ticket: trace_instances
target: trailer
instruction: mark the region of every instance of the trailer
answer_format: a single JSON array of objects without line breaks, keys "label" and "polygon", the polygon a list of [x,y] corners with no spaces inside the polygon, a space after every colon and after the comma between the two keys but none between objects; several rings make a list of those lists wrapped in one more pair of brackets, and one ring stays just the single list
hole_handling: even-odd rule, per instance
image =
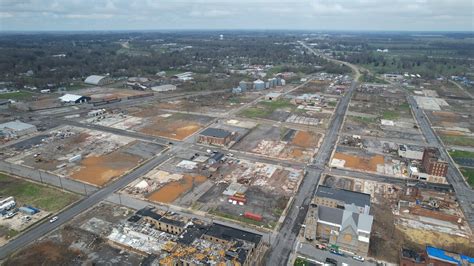
[{"label": "trailer", "polygon": [[249,219],[261,222],[263,219],[263,217],[261,215],[252,213],[250,212],[245,212],[244,215],[244,217]]}]

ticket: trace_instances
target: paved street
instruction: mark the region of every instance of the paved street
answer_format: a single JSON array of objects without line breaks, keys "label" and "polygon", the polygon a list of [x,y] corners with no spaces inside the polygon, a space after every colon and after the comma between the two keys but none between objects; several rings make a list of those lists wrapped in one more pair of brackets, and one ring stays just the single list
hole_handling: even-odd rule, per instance
[{"label": "paved street", "polygon": [[342,265],[342,263],[346,263],[348,265],[354,266],[371,265],[375,265],[377,264],[368,261],[362,262],[357,261],[348,256],[346,257],[341,256],[333,254],[327,251],[320,250],[309,244],[305,243],[297,243],[296,248],[297,253],[302,255],[307,258],[317,261],[321,263],[325,263],[326,258],[330,258],[335,259],[338,263],[338,265]]},{"label": "paved street", "polygon": [[474,192],[465,181],[463,176],[458,171],[454,163],[448,155],[442,143],[432,128],[427,117],[421,108],[417,104],[413,97],[414,96],[408,96],[408,101],[418,123],[429,145],[438,148],[441,154],[441,158],[449,163],[449,166],[447,178],[449,183],[453,186],[456,196],[471,227],[474,228]]},{"label": "paved street", "polygon": [[309,205],[314,194],[318,183],[324,168],[330,158],[332,150],[336,143],[338,133],[342,125],[345,113],[347,109],[353,91],[357,83],[353,82],[349,90],[340,101],[332,120],[328,131],[312,164],[318,167],[309,167],[307,173],[303,180],[285,219],[272,245],[272,249],[266,263],[268,265],[286,265],[291,252],[305,218]]}]

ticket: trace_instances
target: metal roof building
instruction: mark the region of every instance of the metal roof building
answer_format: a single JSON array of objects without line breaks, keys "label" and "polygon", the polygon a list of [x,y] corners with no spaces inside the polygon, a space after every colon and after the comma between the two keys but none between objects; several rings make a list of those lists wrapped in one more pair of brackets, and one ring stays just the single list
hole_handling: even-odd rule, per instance
[{"label": "metal roof building", "polygon": [[60,101],[64,103],[85,103],[91,100],[91,97],[78,95],[72,94],[66,94],[60,97],[59,96]]},{"label": "metal roof building", "polygon": [[36,126],[22,122],[18,120],[14,120],[16,121],[11,121],[6,123],[0,124],[0,135],[2,135],[9,138],[14,137],[18,137],[36,132],[37,130]]},{"label": "metal roof building", "polygon": [[113,82],[111,78],[107,76],[94,75],[90,75],[92,76],[88,76],[85,80],[84,83],[92,85],[96,85],[100,86],[112,83]]}]

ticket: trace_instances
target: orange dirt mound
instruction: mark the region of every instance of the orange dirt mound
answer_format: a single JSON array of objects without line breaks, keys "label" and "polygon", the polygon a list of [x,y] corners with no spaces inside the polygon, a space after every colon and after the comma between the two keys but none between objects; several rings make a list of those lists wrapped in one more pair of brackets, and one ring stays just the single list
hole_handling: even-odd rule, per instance
[{"label": "orange dirt mound", "polygon": [[93,184],[100,186],[104,185],[111,180],[121,175],[138,164],[141,159],[132,155],[126,154],[119,152],[113,152],[107,155],[99,156],[91,156],[86,158],[81,162],[81,166],[80,170],[72,174],[71,177],[88,183]]},{"label": "orange dirt mound", "polygon": [[344,167],[349,168],[362,170],[376,172],[378,163],[379,164],[384,164],[384,157],[381,155],[376,155],[370,158],[359,157],[347,154],[341,153],[335,153],[334,158],[345,161],[345,163]]},{"label": "orange dirt mound", "polygon": [[189,191],[193,186],[193,182],[195,186],[196,185],[202,183],[207,180],[205,176],[199,176],[185,175],[182,180],[170,182],[148,196],[148,200],[149,199],[153,201],[166,203],[170,203],[177,199],[181,195]]}]

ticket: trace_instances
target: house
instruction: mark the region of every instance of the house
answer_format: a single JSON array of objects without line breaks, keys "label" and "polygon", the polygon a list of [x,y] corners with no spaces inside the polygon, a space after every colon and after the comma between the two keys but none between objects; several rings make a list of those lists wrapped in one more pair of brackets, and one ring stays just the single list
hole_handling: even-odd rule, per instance
[{"label": "house", "polygon": [[367,256],[369,245],[370,237],[373,221],[373,216],[365,214],[361,214],[353,211],[327,207],[322,205],[317,207],[316,220],[316,238],[326,242],[334,248],[350,252],[360,256]]},{"label": "house", "polygon": [[223,129],[215,128],[207,128],[207,129],[201,132],[198,137],[198,142],[213,145],[222,146],[226,146],[233,138],[235,134],[232,132]]},{"label": "house", "polygon": [[358,213],[365,214],[369,214],[370,210],[370,194],[341,189],[338,189],[320,185],[317,190],[313,199],[312,204],[318,206],[324,206],[333,208],[357,210]]},{"label": "house", "polygon": [[92,75],[90,76],[89,76],[85,79],[84,83],[91,85],[103,86],[108,84],[113,83],[113,79],[112,79],[108,76]]},{"label": "house", "polygon": [[210,157],[208,162],[210,163],[208,164],[214,164],[220,162],[224,160],[224,154],[220,152],[214,152],[212,156]]},{"label": "house", "polygon": [[6,123],[0,124],[0,136],[4,137],[9,138],[19,137],[37,132],[37,130],[36,126],[30,124],[24,123],[18,120],[14,120],[16,121],[11,121]]},{"label": "house", "polygon": [[439,176],[446,177],[448,169],[448,162],[444,161],[439,158],[440,156],[439,151],[435,148],[426,148],[424,151],[422,159],[422,165],[424,169],[425,173],[436,176]]},{"label": "house", "polygon": [[72,94],[66,94],[60,97],[59,98],[62,103],[71,104],[75,104],[86,103],[90,101],[91,101],[91,97]]}]

